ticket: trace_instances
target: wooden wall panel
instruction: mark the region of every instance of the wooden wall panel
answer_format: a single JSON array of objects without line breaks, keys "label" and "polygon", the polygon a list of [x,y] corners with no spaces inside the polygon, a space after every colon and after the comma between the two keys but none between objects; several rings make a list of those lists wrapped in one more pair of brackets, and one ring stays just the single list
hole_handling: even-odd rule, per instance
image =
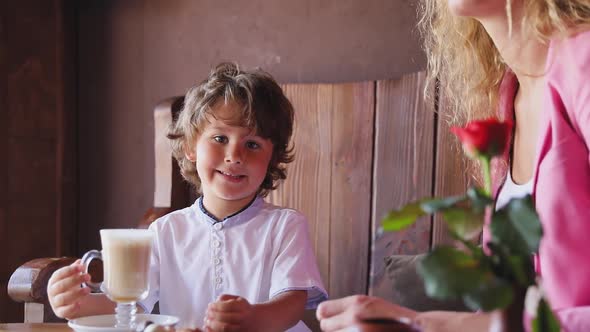
[{"label": "wooden wall panel", "polygon": [[384,258],[393,254],[415,254],[429,251],[430,242],[431,218],[423,218],[410,228],[403,231],[378,234],[378,230],[382,217],[390,210],[416,199],[431,195],[432,189],[433,155],[435,117],[434,104],[425,103],[423,96],[425,77],[423,71],[405,76],[397,80],[379,81],[377,85],[375,132],[375,151],[373,171],[372,238],[372,250],[369,294],[391,299],[392,283],[385,274]]},{"label": "wooden wall panel", "polygon": [[370,182],[372,150],[374,95],[374,82],[353,84],[294,84],[282,86],[296,109],[295,131],[293,140],[295,147],[295,161],[289,166],[287,180],[268,198],[272,203],[294,208],[305,214],[309,218],[310,233],[324,283],[331,297],[336,297],[365,292],[368,259],[370,206]]},{"label": "wooden wall panel", "polygon": [[[440,197],[455,195],[464,193],[467,187],[472,181],[470,174],[467,170],[467,160],[464,156],[461,146],[457,138],[449,130],[453,118],[443,94],[439,97],[438,124],[436,146],[435,196]],[[453,240],[449,235],[445,223],[440,216],[436,216],[433,223],[432,238],[432,246],[443,244],[453,244]]]},{"label": "wooden wall panel", "polygon": [[320,270],[321,275],[326,287],[329,288],[330,228],[331,212],[330,205],[331,157],[332,153],[331,144],[331,112],[329,108],[320,112],[323,106],[320,102],[330,94],[331,87],[314,84],[307,85],[284,85],[283,89],[295,108],[295,121],[293,137],[295,159],[288,167],[287,179],[269,197],[269,201],[278,205],[294,208],[306,215],[309,221],[310,235]]},{"label": "wooden wall panel", "polygon": [[370,238],[371,166],[372,168],[373,150],[375,89],[374,81],[360,84],[350,84],[334,89],[332,121],[334,126],[332,134],[332,176],[330,250],[330,272],[330,295],[335,298],[366,292]]}]

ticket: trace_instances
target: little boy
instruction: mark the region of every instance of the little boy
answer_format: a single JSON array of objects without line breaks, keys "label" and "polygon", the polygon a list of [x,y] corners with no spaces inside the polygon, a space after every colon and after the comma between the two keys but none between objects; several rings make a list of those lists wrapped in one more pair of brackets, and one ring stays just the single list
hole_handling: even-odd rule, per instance
[{"label": "little boy", "polygon": [[[286,176],[285,165],[294,159],[289,144],[293,127],[293,108],[281,89],[270,75],[262,71],[242,71],[234,64],[223,63],[216,67],[205,81],[189,90],[185,98],[185,105],[169,135],[175,156],[185,179],[195,185],[201,196],[191,207],[173,212],[155,221],[150,227],[154,233],[149,296],[138,304],[146,312],[150,312],[158,300],[161,314],[168,314],[180,317],[179,327],[203,327],[213,331],[310,331],[301,321],[305,309],[312,309],[327,298],[310,244],[306,218],[295,210],[276,207],[262,200]],[[58,316],[67,318],[114,312],[114,304],[104,296],[88,296],[88,288],[79,288],[79,284],[90,279],[77,261],[70,266],[56,271],[50,280],[48,290],[51,306]]]}]

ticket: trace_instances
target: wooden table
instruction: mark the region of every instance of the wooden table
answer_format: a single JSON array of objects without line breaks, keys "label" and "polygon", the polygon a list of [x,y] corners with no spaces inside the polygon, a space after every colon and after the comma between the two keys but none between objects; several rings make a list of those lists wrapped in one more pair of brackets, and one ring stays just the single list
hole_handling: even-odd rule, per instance
[{"label": "wooden table", "polygon": [[387,320],[382,320],[376,319],[378,320],[369,320],[362,324],[357,325],[358,332],[420,332],[409,326],[398,322]]},{"label": "wooden table", "polygon": [[68,327],[66,323],[12,323],[8,324],[0,324],[0,332],[11,332],[15,331],[22,332],[41,332],[45,331],[50,332],[72,332],[73,330]]},{"label": "wooden table", "polygon": [[[73,330],[64,323],[12,323],[8,324],[0,324],[0,332],[73,332]],[[359,331],[364,332],[409,332],[414,330],[404,328],[396,324],[392,324],[384,322],[372,322],[374,323],[364,324],[359,327]]]}]

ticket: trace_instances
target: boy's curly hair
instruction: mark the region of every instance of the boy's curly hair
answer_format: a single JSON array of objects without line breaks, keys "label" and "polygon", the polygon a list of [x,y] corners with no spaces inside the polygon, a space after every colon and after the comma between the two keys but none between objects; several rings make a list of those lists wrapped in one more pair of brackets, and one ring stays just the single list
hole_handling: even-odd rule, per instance
[{"label": "boy's curly hair", "polygon": [[186,180],[194,185],[199,193],[201,192],[201,182],[197,172],[195,163],[186,158],[185,152],[191,149],[208,120],[208,116],[214,117],[215,104],[222,101],[225,103],[234,102],[240,106],[241,114],[237,114],[238,125],[250,128],[258,135],[273,142],[273,151],[266,175],[259,189],[258,195],[265,197],[269,192],[277,187],[278,181],[286,178],[286,164],[293,160],[293,147],[289,145],[293,130],[294,114],[293,106],[284,94],[281,88],[271,75],[259,69],[251,71],[243,71],[235,63],[221,63],[214,68],[207,79],[190,89],[186,94],[182,110],[169,131],[168,137],[171,141],[173,155],[178,162],[182,175]]}]

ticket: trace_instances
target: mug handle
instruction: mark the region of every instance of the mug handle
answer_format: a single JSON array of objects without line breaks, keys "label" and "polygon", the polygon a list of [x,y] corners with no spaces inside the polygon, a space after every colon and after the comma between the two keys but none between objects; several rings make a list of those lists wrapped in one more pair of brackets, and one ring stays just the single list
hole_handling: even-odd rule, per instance
[{"label": "mug handle", "polygon": [[[84,254],[81,260],[81,262],[84,266],[85,268],[83,272],[88,273],[89,266],[92,260],[96,259],[103,260],[101,251],[95,250],[90,250]],[[89,287],[92,291],[93,292],[102,292],[101,288],[102,284],[102,282],[95,282],[89,281],[88,283],[84,282],[82,285],[86,287]]]}]

